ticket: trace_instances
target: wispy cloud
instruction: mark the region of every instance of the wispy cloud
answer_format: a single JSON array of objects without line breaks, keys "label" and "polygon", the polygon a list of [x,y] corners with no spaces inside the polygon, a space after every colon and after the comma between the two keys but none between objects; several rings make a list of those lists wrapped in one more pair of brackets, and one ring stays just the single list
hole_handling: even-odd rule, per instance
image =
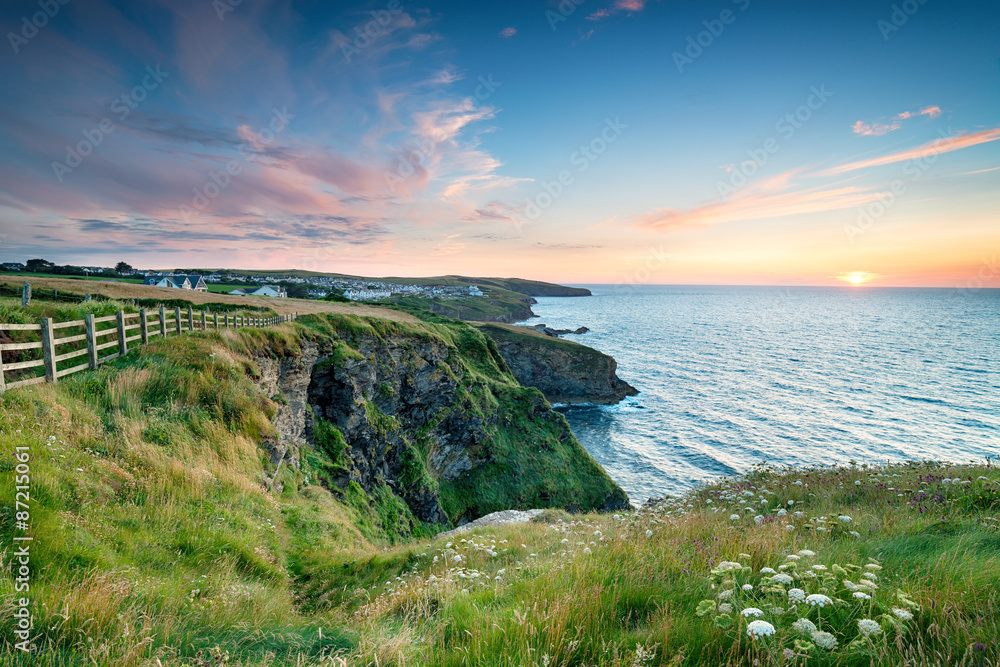
[{"label": "wispy cloud", "polygon": [[614,4],[609,7],[600,9],[587,16],[587,20],[596,21],[602,20],[614,15],[622,12],[635,13],[642,11],[647,4],[647,0],[617,0]]},{"label": "wispy cloud", "polygon": [[917,111],[904,111],[894,116],[887,121],[876,121],[869,123],[859,120],[852,126],[852,130],[856,134],[864,136],[880,136],[896,130],[901,129],[902,125],[901,121],[920,116],[927,116],[932,119],[939,117],[942,113],[940,106],[929,106]]},{"label": "wispy cloud", "polygon": [[821,175],[837,175],[862,169],[896,163],[955,151],[1000,139],[1000,128],[996,128],[952,137],[941,138],[912,149],[901,151],[884,156],[855,161],[825,170]]},{"label": "wispy cloud", "polygon": [[500,37],[507,39],[514,37],[518,31],[516,27],[511,26],[503,29],[500,33]]}]

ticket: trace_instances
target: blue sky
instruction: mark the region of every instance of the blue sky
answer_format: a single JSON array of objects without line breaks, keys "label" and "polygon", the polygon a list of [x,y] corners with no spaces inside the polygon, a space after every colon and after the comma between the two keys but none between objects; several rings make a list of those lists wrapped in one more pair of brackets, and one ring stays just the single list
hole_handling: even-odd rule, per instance
[{"label": "blue sky", "polygon": [[482,3],[194,1],[130,2],[36,0],[3,5],[0,116],[0,261],[40,256],[58,262],[109,264],[122,259],[141,267],[219,266],[419,275],[450,273],[510,275],[570,282],[837,284],[843,281],[906,285],[956,285],[974,279],[1000,281],[995,262],[1000,204],[1000,9],[996,2],[659,2],[648,0]]}]

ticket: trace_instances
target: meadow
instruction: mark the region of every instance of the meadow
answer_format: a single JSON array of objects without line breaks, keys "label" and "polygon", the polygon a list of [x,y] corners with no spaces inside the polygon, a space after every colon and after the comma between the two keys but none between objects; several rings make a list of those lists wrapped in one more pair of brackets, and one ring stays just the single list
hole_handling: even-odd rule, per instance
[{"label": "meadow", "polygon": [[[32,387],[0,395],[0,421],[5,451],[0,466],[3,560],[0,665],[208,666],[349,665],[955,665],[986,667],[1000,660],[1000,473],[991,461],[948,464],[929,462],[788,469],[765,466],[626,513],[575,515],[551,509],[531,523],[402,541],[384,529],[375,500],[335,493],[319,483],[323,463],[304,450],[301,470],[283,469],[273,485],[261,481],[273,471],[258,444],[269,435],[280,396],[267,396],[258,388],[256,358],[293,353],[309,330],[299,322],[266,330],[214,331],[155,341],[139,352],[58,384]],[[32,639],[39,651],[29,657],[18,652],[13,545],[16,451],[30,451]]]}]

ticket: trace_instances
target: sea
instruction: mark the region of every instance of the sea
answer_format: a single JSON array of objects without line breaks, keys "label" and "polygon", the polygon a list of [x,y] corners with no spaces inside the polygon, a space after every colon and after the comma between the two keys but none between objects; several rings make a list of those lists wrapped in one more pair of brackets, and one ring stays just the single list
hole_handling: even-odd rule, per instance
[{"label": "sea", "polygon": [[533,310],[539,316],[523,324],[570,329],[587,326],[590,333],[563,336],[607,353],[618,361],[618,375],[641,392],[614,406],[579,405],[559,406],[579,441],[628,493],[634,505],[667,494],[678,494],[708,480],[743,472],[760,462],[798,467],[855,463],[877,464],[913,460],[979,461],[1000,456],[1000,289],[927,289],[860,287],[768,287],[579,285],[591,289],[593,296],[574,298],[538,297]]}]

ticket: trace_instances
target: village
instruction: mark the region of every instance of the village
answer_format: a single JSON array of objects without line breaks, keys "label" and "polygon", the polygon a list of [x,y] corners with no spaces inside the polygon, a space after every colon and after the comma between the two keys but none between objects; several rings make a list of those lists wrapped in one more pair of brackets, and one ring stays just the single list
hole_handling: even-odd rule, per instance
[{"label": "village", "polygon": [[[246,273],[235,271],[219,271],[207,274],[136,269],[121,261],[114,267],[88,266],[59,266],[44,260],[29,260],[25,263],[17,262],[0,262],[0,271],[7,273],[42,273],[66,276],[80,276],[112,281],[125,280],[151,286],[205,292],[211,291],[243,296],[259,296],[277,298],[293,297],[323,299],[333,295],[340,295],[352,301],[375,301],[407,296],[452,299],[486,296],[477,285],[462,286],[401,284],[370,279],[329,276],[307,276]],[[234,286],[231,290],[209,289],[209,285]]]}]

